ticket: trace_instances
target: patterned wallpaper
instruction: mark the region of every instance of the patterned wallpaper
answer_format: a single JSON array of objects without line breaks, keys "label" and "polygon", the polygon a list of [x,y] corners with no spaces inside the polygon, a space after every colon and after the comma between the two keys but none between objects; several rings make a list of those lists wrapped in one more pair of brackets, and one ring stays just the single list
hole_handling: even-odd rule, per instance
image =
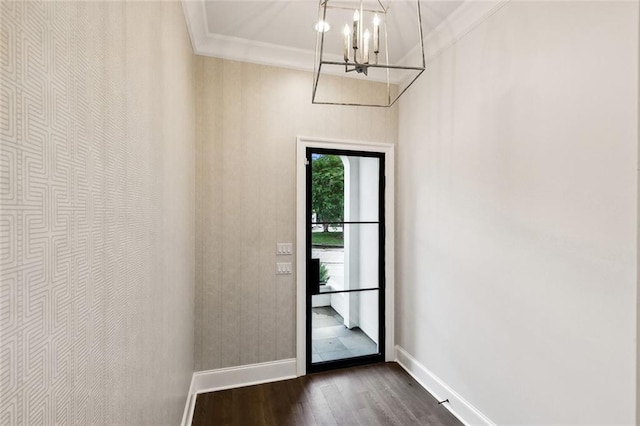
[{"label": "patterned wallpaper", "polygon": [[192,53],[179,2],[34,2],[0,1],[0,424],[136,424],[179,424],[193,367],[195,103]]},{"label": "patterned wallpaper", "polygon": [[[196,248],[196,371],[291,358],[295,357],[295,304],[296,298],[295,275],[275,275],[276,262],[291,261],[295,264],[295,257],[276,256],[276,244],[281,241],[295,243],[296,176],[295,171],[296,135],[353,140],[397,142],[398,108],[355,108],[311,104],[312,73],[199,56],[197,65],[198,103],[197,181],[196,216],[197,225]],[[354,90],[364,95],[371,91],[370,83],[332,77],[332,88],[339,94]]]}]

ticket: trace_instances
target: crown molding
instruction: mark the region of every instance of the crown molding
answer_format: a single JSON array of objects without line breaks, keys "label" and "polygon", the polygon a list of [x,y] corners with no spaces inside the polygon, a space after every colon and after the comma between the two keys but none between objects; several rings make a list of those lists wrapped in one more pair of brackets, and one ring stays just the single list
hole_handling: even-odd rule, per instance
[{"label": "crown molding", "polygon": [[252,63],[309,71],[313,71],[313,67],[315,56],[315,51],[290,47],[240,38],[211,33],[206,20],[205,0],[182,0],[185,15],[194,53],[199,55]]},{"label": "crown molding", "polygon": [[[238,61],[288,68],[313,72],[315,56],[315,50],[301,49],[211,33],[206,21],[205,0],[182,0],[183,8],[192,45],[195,54],[200,55]],[[424,45],[427,64],[433,59],[456,42],[497,11],[511,0],[467,0],[438,26],[435,30],[426,35]]]},{"label": "crown molding", "polygon": [[308,71],[313,71],[313,66],[315,58],[315,52],[313,51],[244,39],[214,34],[208,34],[199,40],[198,47],[194,50],[196,54],[226,59]]},{"label": "crown molding", "polygon": [[425,58],[428,65],[432,60],[450,47],[512,0],[467,0],[459,7],[439,25],[425,37]]}]

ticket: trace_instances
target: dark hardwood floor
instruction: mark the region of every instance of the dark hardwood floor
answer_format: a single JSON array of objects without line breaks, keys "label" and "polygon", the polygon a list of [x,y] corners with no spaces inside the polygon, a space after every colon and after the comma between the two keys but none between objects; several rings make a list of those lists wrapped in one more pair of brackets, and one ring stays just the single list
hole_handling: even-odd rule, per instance
[{"label": "dark hardwood floor", "polygon": [[193,420],[193,426],[218,425],[395,425],[458,425],[462,424],[442,406],[396,363],[380,363],[308,375],[295,379],[198,395]]}]

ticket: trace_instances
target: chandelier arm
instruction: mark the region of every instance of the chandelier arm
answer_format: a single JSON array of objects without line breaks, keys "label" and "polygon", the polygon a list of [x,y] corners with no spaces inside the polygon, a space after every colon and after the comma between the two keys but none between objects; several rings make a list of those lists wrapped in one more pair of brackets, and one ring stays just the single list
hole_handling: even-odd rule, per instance
[{"label": "chandelier arm", "polygon": [[391,91],[390,76],[389,59],[388,36],[388,26],[387,15],[385,12],[384,17],[384,32],[385,54],[385,60],[387,68],[386,71],[387,98],[387,102],[390,106],[392,104],[391,99]]},{"label": "chandelier arm", "polygon": [[[346,65],[361,66],[365,66],[368,68],[392,69],[403,70],[407,70],[422,71],[423,69],[422,67],[414,66],[389,65],[373,64],[365,64],[348,62]],[[322,61],[321,64],[328,65],[345,65],[345,61]]]},{"label": "chandelier arm", "polygon": [[[321,59],[322,52],[319,48],[320,33],[318,31],[316,38],[316,53],[314,57],[314,73],[312,93],[312,103],[315,103],[315,98],[317,89],[318,81],[320,77],[320,72],[322,61],[322,57]],[[326,4],[328,0],[320,0],[318,8],[318,19],[320,16],[322,10],[325,17],[326,15]]]},{"label": "chandelier arm", "polygon": [[[422,55],[422,67],[426,69],[426,63],[424,51],[424,38],[422,26],[422,19],[420,3],[419,1],[416,2],[417,8],[418,27],[419,29],[420,48]],[[326,13],[326,8],[325,10],[325,15]]]}]

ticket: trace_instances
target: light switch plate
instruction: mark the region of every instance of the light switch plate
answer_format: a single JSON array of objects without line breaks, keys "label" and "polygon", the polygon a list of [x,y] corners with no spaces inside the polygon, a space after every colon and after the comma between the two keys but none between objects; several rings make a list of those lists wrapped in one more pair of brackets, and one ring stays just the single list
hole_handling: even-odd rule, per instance
[{"label": "light switch plate", "polygon": [[280,275],[285,274],[292,274],[292,263],[288,262],[284,263],[277,263],[276,274]]},{"label": "light switch plate", "polygon": [[292,253],[292,243],[277,243],[277,255],[291,255]]}]

